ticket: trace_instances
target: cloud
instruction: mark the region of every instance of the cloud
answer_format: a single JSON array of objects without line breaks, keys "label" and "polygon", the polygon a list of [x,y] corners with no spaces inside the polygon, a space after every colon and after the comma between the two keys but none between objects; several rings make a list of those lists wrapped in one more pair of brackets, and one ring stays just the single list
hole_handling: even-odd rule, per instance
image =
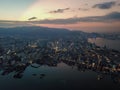
[{"label": "cloud", "polygon": [[48,12],[51,13],[63,13],[65,11],[71,9],[69,8],[65,8],[63,9],[59,9],[52,11]]},{"label": "cloud", "polygon": [[7,27],[5,28],[9,27],[7,28],[11,27],[15,27],[28,26],[32,26],[32,23],[24,21],[14,21],[4,20],[0,20],[0,27]]},{"label": "cloud", "polygon": [[31,21],[31,23],[38,24],[74,24],[80,22],[104,22],[108,23],[109,22],[120,21],[120,12],[114,12],[110,13],[106,15],[102,16],[98,16],[84,17],[80,18],[82,17],[76,17],[65,19],[57,19],[51,20],[47,19],[38,21]]},{"label": "cloud", "polygon": [[32,17],[27,20],[34,20],[38,18],[36,17]]},{"label": "cloud", "polygon": [[84,8],[78,8],[78,10],[84,11],[88,11],[90,9]]},{"label": "cloud", "polygon": [[97,16],[83,17],[74,17],[66,19],[57,19],[51,20],[47,19],[43,20],[39,20],[35,21],[36,20],[32,21],[8,21],[0,20],[0,27],[10,27],[25,26],[30,26],[33,25],[31,26],[42,24],[49,24],[53,25],[51,24],[61,25],[65,25],[66,24],[67,25],[72,24],[76,24],[82,22],[80,23],[85,23],[94,22],[95,24],[95,22],[110,23],[115,22],[113,23],[118,22],[120,22],[120,12],[113,12],[106,15],[102,16]]},{"label": "cloud", "polygon": [[47,19],[38,21],[34,21],[31,23],[42,24],[70,24],[78,22],[80,20],[77,18],[70,18],[66,19],[57,19],[51,20]]},{"label": "cloud", "polygon": [[113,7],[116,3],[117,2],[106,2],[104,3],[96,4],[92,7],[94,8],[105,9],[109,9]]},{"label": "cloud", "polygon": [[116,20],[120,20],[120,12],[113,12],[109,14],[103,17],[105,18],[102,18],[108,20],[106,19],[110,20],[108,19]]}]

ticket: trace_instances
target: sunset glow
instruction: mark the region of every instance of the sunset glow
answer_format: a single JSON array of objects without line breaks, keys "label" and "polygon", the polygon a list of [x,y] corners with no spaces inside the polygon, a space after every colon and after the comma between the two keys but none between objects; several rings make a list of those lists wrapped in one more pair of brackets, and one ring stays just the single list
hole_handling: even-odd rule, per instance
[{"label": "sunset glow", "polygon": [[[0,19],[0,23],[3,25],[1,26],[0,24],[0,27],[2,27],[6,26],[5,24],[9,25],[8,24],[6,21],[12,22],[11,26],[22,26],[20,25],[24,20],[24,26],[26,22],[26,26],[28,25],[43,26],[49,27],[62,28],[73,29],[82,30],[84,29],[85,31],[89,29],[91,30],[95,30],[97,26],[98,27],[102,27],[101,29],[103,30],[108,29],[112,30],[111,26],[116,28],[116,31],[118,31],[120,27],[118,23],[120,23],[120,11],[119,13],[120,5],[120,1],[118,0],[92,0],[94,1],[86,0],[52,0],[54,1],[48,0],[26,0],[24,3],[24,0],[9,0],[9,2],[5,2],[6,0],[4,1],[0,1],[0,15],[1,13]],[[108,23],[112,21],[114,24],[114,26]],[[18,21],[19,23],[19,24],[14,22],[14,21]],[[90,19],[94,20],[90,22],[89,19]],[[104,21],[104,18],[106,18],[106,21]],[[37,21],[33,23],[31,21]],[[107,19],[106,17],[111,17]],[[95,20],[99,18],[96,22]],[[98,18],[94,18],[97,17],[99,17]],[[103,18],[103,19],[100,18],[104,17]],[[117,16],[117,20],[116,18]],[[4,21],[6,22],[3,22]],[[48,21],[50,22],[47,22]],[[66,22],[68,23],[65,23]]]}]

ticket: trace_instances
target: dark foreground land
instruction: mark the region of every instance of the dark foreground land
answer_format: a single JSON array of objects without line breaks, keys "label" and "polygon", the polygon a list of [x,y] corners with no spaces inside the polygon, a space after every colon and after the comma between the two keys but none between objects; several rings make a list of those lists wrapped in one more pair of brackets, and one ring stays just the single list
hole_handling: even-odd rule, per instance
[{"label": "dark foreground land", "polygon": [[[97,46],[88,42],[88,38],[93,37],[97,37],[100,35],[93,33],[87,33],[76,31],[70,31],[63,29],[62,30],[58,29],[42,28],[44,27],[39,28],[39,27],[24,27],[20,28],[2,29],[1,28],[0,35],[0,74],[4,76],[9,75],[9,74],[14,72],[13,77],[13,78],[17,79],[21,79],[24,75],[24,73],[28,66],[36,69],[46,65],[50,67],[57,67],[60,63],[64,63],[68,65],[69,66],[73,67],[75,66],[80,72],[90,71],[98,73],[97,79],[99,80],[103,79],[105,75],[112,78],[113,82],[117,84],[116,88],[120,88],[119,86],[120,82],[120,52],[116,50],[110,49],[109,50],[106,46],[102,47]],[[46,76],[43,72],[41,75],[40,73],[40,78],[42,78]],[[34,73],[31,75],[36,76],[38,75]],[[100,87],[104,89],[104,86]],[[64,80],[63,83],[65,83]],[[89,77],[89,72],[88,75]]]}]

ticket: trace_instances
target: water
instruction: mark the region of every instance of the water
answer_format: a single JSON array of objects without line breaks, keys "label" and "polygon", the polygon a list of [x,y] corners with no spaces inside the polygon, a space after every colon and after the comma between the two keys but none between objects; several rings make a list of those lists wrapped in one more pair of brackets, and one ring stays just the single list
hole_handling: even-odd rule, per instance
[{"label": "water", "polygon": [[105,45],[107,48],[114,49],[120,51],[120,40],[110,40],[102,38],[90,38],[89,37],[88,42],[94,43],[98,46],[104,47]]},{"label": "water", "polygon": [[[25,62],[23,66],[17,67],[16,64],[10,64],[13,66],[8,66],[3,64],[4,65],[0,64],[0,90],[51,90],[49,89],[58,90],[72,90],[84,88],[105,88],[116,89],[120,89],[120,72],[111,72],[103,70],[98,70],[100,69],[99,66],[95,67],[87,67],[89,66],[88,63],[84,62],[87,64],[80,64],[69,61],[59,60],[56,61],[58,62],[51,62],[51,60],[46,60],[44,63],[40,64],[40,62],[34,61],[35,62],[31,65],[29,64],[28,66]],[[108,40],[101,38],[97,38],[95,39],[89,39],[88,41],[102,47],[105,45],[109,48],[120,50],[120,46],[119,48],[120,42],[117,40]],[[19,62],[20,64],[24,62]],[[16,71],[16,66],[17,68],[17,70]]]},{"label": "water", "polygon": [[[79,68],[77,65],[73,65],[63,62],[61,62],[57,64],[58,65],[53,67],[51,66],[43,65],[39,65],[41,66],[37,68],[33,67],[30,65],[27,67],[26,68],[23,73],[23,77],[21,78],[13,78],[15,71],[12,72],[7,75],[3,76],[4,75],[0,75],[0,90],[37,90],[35,89],[42,90],[47,90],[51,89],[58,90],[58,89],[69,90],[67,89],[71,90],[83,88],[114,88],[112,89],[120,88],[120,78],[113,75],[107,74],[102,73],[94,70],[88,69],[87,69],[84,67]],[[37,64],[32,64],[35,66],[40,66]],[[101,78],[101,79],[99,78],[100,76]],[[1,72],[2,74],[2,71]]]}]

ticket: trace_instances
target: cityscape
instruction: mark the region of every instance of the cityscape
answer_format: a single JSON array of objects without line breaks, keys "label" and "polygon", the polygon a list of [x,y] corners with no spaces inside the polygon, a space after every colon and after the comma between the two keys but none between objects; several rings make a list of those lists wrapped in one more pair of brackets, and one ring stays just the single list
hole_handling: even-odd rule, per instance
[{"label": "cityscape", "polygon": [[52,0],[0,0],[0,90],[59,90],[63,90],[98,89],[107,89],[120,90],[120,10],[120,0]]},{"label": "cityscape", "polygon": [[[97,38],[101,35],[94,33],[86,33],[82,32],[74,31],[63,30],[63,32],[61,32],[62,30],[58,29],[58,32],[53,33],[47,37],[47,33],[49,33],[48,29],[54,31],[54,29],[42,27],[22,27],[27,29],[24,30],[27,32],[28,29],[32,28],[36,29],[37,28],[45,30],[42,33],[40,29],[36,31],[36,36],[38,35],[37,33],[41,33],[45,36],[42,36],[36,37],[34,36],[35,32],[35,30],[33,36],[28,32],[27,38],[23,35],[19,33],[19,35],[18,36],[17,32],[12,31],[15,28],[11,28],[11,35],[4,35],[5,29],[1,35],[0,42],[0,63],[1,75],[5,76],[9,74],[10,73],[17,72],[11,77],[18,79],[22,78],[27,67],[37,68],[41,68],[39,67],[42,66],[46,65],[50,67],[57,67],[58,64],[62,62],[66,64],[71,67],[76,66],[78,71],[83,72],[90,70],[95,72],[98,73],[98,78],[95,79],[99,80],[102,79],[104,75],[112,76],[111,77],[115,83],[120,84],[120,61],[119,56],[120,58],[120,52],[116,50],[108,48],[105,46],[103,47],[97,46],[93,43],[88,42],[88,38]],[[42,74],[41,78],[45,76],[45,74]],[[64,35],[60,34],[64,32],[66,32]],[[60,36],[55,36],[59,33]],[[32,75],[35,76],[34,72]],[[20,29],[22,28],[17,28]]]}]

